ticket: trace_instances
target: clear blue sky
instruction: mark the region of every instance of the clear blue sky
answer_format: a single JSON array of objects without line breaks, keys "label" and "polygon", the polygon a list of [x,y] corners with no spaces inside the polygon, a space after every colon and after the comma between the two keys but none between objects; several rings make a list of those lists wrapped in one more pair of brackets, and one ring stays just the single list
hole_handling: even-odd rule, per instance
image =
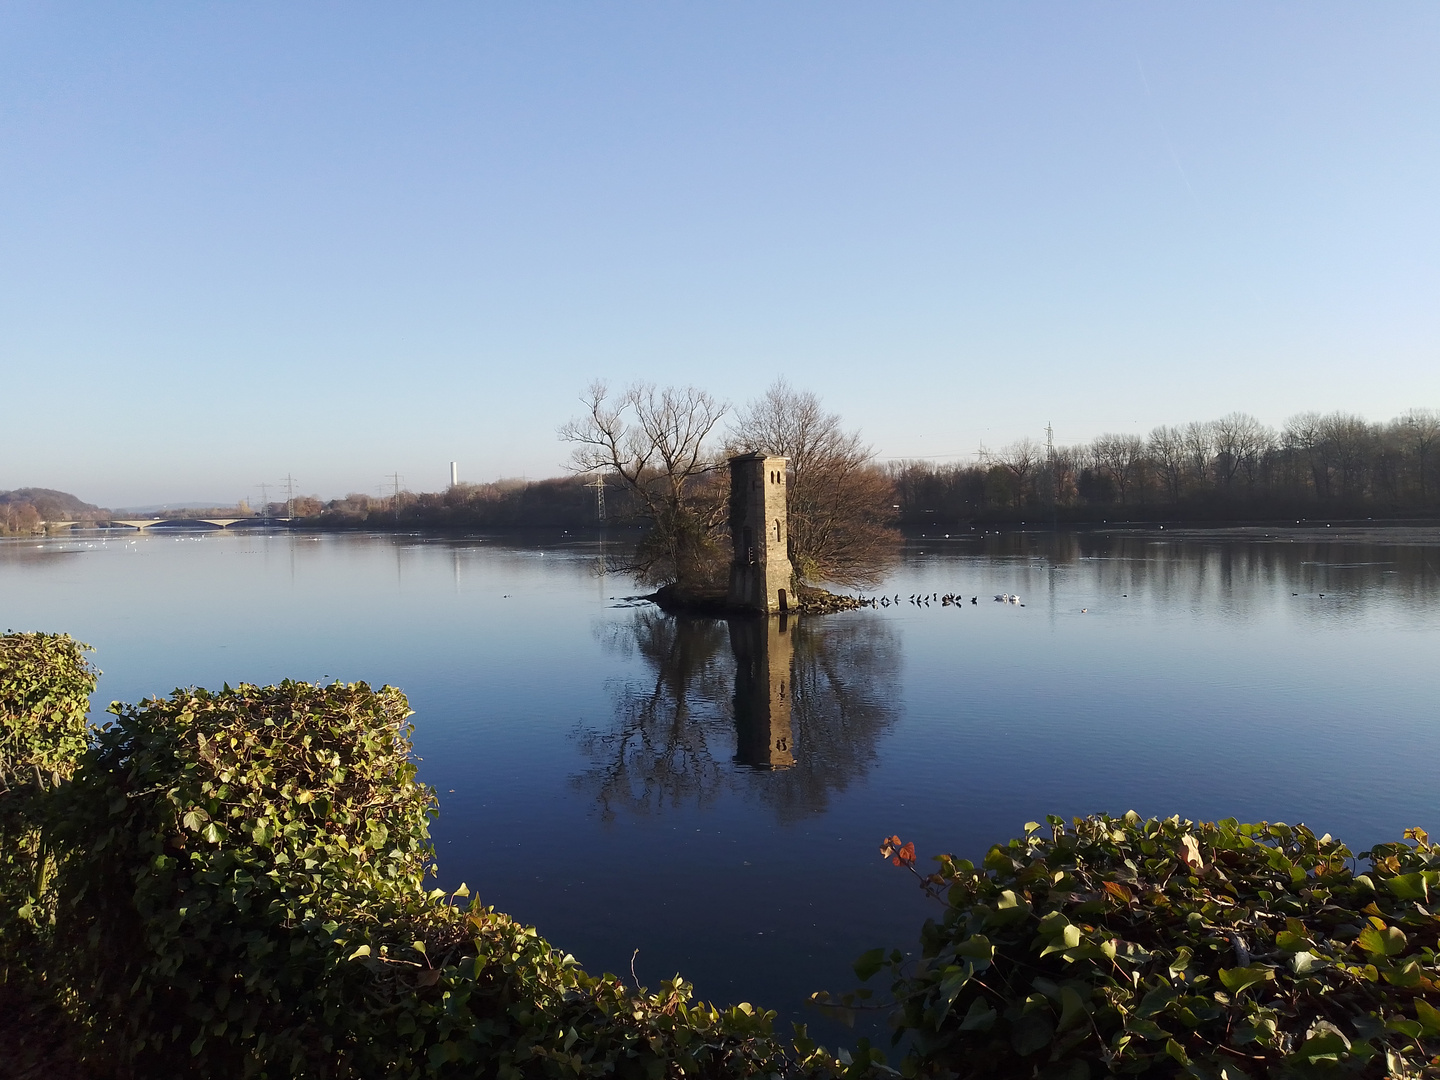
[{"label": "clear blue sky", "polygon": [[443,487],[452,458],[466,480],[559,473],[567,451],[554,434],[592,378],[693,383],[741,403],[781,372],[860,427],[884,457],[969,454],[1053,427],[1060,443],[1245,410],[1276,426],[1294,411],[1343,409],[1384,420],[1412,406],[1440,407],[1440,8],[1432,3],[542,3],[10,3],[0,7],[0,486],[49,485],[106,505],[238,497],[291,471],[306,493],[372,492],[395,469],[416,491]]}]

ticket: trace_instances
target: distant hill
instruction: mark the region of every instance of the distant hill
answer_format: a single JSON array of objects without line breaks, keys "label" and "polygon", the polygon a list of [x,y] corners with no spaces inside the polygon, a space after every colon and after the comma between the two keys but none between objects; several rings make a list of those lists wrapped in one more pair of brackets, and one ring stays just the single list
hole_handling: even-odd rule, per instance
[{"label": "distant hill", "polygon": [[70,493],[41,488],[21,488],[0,492],[0,507],[15,512],[28,505],[32,507],[42,520],[94,520],[98,515],[103,517],[106,512],[101,508],[83,501]]}]

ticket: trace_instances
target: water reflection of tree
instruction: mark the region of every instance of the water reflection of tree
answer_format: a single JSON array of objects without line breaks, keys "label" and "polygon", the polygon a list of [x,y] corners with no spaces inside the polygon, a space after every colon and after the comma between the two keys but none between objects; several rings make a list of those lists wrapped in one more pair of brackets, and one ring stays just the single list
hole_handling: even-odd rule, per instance
[{"label": "water reflection of tree", "polygon": [[[645,677],[617,680],[612,684],[613,716],[609,728],[580,730],[577,742],[591,764],[574,781],[581,790],[592,791],[604,818],[624,813],[654,814],[674,805],[710,803],[727,791],[753,794],[785,820],[825,808],[832,792],[842,790],[876,760],[879,735],[896,719],[901,649],[892,626],[858,613],[840,618],[791,620],[783,632],[777,619],[728,626],[724,621],[681,618],[646,609],[604,629],[606,648],[644,661]],[[787,633],[791,649],[788,693],[794,762],[781,768],[747,769],[747,755],[737,753],[737,634],[772,634]],[[739,723],[752,722],[741,705]]]},{"label": "water reflection of tree", "polygon": [[727,696],[733,673],[723,622],[668,616],[655,609],[636,610],[631,621],[607,627],[606,646],[622,654],[640,656],[650,677],[614,683],[611,688],[614,705],[613,724],[608,730],[583,729],[579,734],[580,748],[591,759],[591,767],[575,779],[580,788],[593,789],[603,816],[608,819],[622,812],[651,813],[689,802],[703,804],[713,800],[726,785],[725,756],[711,752],[712,742],[724,744],[730,729]]}]

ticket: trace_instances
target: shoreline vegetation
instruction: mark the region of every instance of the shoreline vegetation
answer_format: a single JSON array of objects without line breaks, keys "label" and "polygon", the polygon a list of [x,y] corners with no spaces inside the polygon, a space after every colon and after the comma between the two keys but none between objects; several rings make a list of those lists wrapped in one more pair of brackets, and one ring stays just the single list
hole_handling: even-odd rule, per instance
[{"label": "shoreline vegetation", "polygon": [[[1384,423],[1341,412],[1296,414],[1276,430],[1241,412],[1217,420],[1155,427],[1148,435],[1107,434],[1075,446],[1024,438],[1002,448],[977,450],[970,463],[899,459],[884,463],[813,396],[780,383],[739,413],[715,448],[696,446],[696,475],[704,475],[728,450],[762,448],[792,459],[792,468],[814,466],[815,486],[798,492],[819,513],[829,495],[859,496],[878,523],[909,535],[989,527],[1075,527],[1126,523],[1187,524],[1440,520],[1440,410],[1418,407]],[[357,493],[330,500],[304,496],[263,506],[191,507],[179,513],[289,519],[301,528],[460,532],[591,529],[598,525],[596,477],[603,483],[605,519],[611,526],[638,525],[647,512],[641,491],[615,470],[615,455],[593,455],[577,465],[584,475],[455,485],[445,491],[374,496]],[[54,520],[105,521],[113,514],[65,493],[38,487],[0,492],[0,535],[32,535]],[[615,435],[620,406],[643,399],[635,387],[611,401],[593,386],[590,420],[604,421]],[[620,459],[642,485],[659,475],[653,456]],[[702,395],[690,401],[701,404],[706,433],[715,430],[728,409]],[[587,436],[586,423],[572,420],[564,437]],[[666,418],[658,396],[648,418]]]},{"label": "shoreline vegetation", "polygon": [[[550,529],[572,534],[599,528],[618,543],[608,569],[659,589],[648,597],[666,610],[726,616],[739,601],[720,599],[735,574],[768,561],[752,540],[730,535],[742,500],[731,488],[730,462],[783,457],[784,510],[773,526],[789,567],[764,584],[765,606],[810,614],[868,606],[863,593],[876,587],[896,563],[905,536],[939,539],[994,529],[1174,528],[1269,522],[1388,522],[1411,526],[1440,518],[1440,411],[1415,408],[1384,425],[1343,413],[1299,413],[1278,432],[1241,412],[1209,422],[1157,427],[1146,437],[1108,434],[1076,447],[1023,439],[999,450],[979,450],[974,465],[899,460],[880,466],[872,450],[813,394],[780,380],[722,425],[731,408],[701,388],[635,384],[617,394],[598,381],[581,396],[585,412],[558,428],[559,437],[572,446],[572,476],[530,483],[454,484],[442,493],[395,492],[388,500],[355,494],[325,503],[308,496],[262,507],[258,518],[305,530],[351,530],[465,534]],[[0,494],[0,534],[34,534],[54,512],[100,523],[105,513],[61,493],[24,489]],[[230,510],[178,511],[195,518],[231,516]],[[237,505],[232,515],[246,520],[250,508]]]},{"label": "shoreline vegetation", "polygon": [[814,1045],[801,1026],[781,1037],[769,1011],[698,1003],[678,975],[654,993],[581,970],[573,959],[461,887],[450,894],[428,887],[436,856],[428,835],[436,794],[415,778],[407,700],[396,688],[336,683],[190,689],[112,709],[110,724],[92,727],[86,710],[96,678],[83,646],[64,635],[10,633],[0,641],[0,999],[10,1005],[0,1046],[22,1046],[24,1075],[111,1080],[139,1077],[493,1078],[868,1077],[1000,1078],[1189,1077],[1199,1080],[1440,1076],[1440,850],[1421,829],[1362,853],[1299,826],[1098,816],[1027,823],[1021,837],[991,848],[980,865],[942,854],[927,875],[912,844],[888,836],[879,852],[934,900],[938,914],[922,927],[918,955],[877,947],[854,963],[861,984],[885,973],[889,989],[815,994],[815,1006],[842,1019],[861,1008],[887,1011],[896,1039],[888,1053],[865,1042],[833,1054]]}]

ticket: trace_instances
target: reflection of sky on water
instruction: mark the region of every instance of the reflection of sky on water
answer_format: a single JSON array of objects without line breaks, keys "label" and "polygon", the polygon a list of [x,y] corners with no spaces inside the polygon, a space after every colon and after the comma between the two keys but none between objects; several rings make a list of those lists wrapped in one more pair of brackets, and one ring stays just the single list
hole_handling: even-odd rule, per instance
[{"label": "reflection of sky on water", "polygon": [[[680,623],[619,599],[637,591],[627,580],[596,576],[593,544],[532,548],[405,537],[169,534],[0,543],[0,627],[66,630],[94,644],[104,674],[96,701],[130,700],[179,685],[331,677],[401,685],[415,708],[422,777],[438,787],[444,812],[435,830],[445,884],[465,880],[487,900],[529,921],[593,968],[636,969],[648,983],[682,970],[707,996],[761,1000],[792,1011],[810,990],[850,986],[849,962],[868,946],[911,942],[928,908],[876,851],[879,837],[896,831],[928,854],[942,848],[973,856],[1042,814],[1111,811],[1300,820],[1364,846],[1417,823],[1440,833],[1436,794],[1440,544],[1386,544],[1369,535],[1277,537],[999,536],[913,542],[885,590],[901,604],[792,623],[788,641],[793,766],[755,769],[754,740],[736,728],[736,646],[724,622]],[[963,606],[912,606],[909,595],[963,593]],[[1024,607],[993,603],[999,592],[1019,594]]]}]

